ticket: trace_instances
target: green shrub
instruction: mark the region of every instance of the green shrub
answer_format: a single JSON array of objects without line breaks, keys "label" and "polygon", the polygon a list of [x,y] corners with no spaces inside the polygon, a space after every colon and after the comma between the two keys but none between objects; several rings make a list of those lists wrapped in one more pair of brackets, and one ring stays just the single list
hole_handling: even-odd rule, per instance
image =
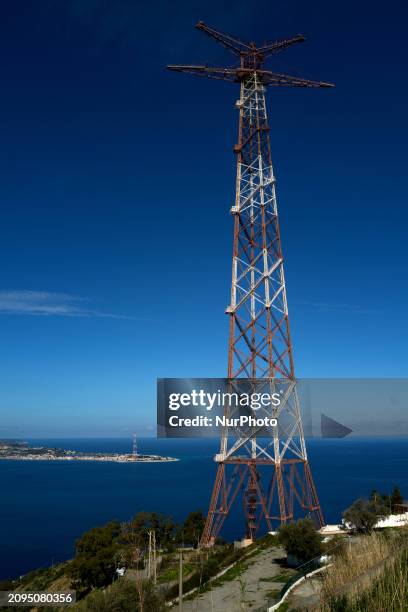
[{"label": "green shrub", "polygon": [[375,501],[363,499],[358,499],[347,509],[343,513],[343,518],[352,525],[355,531],[362,533],[370,533],[374,527],[378,519],[379,513],[379,509]]},{"label": "green shrub", "polygon": [[[139,612],[142,608],[144,612],[162,612],[166,609],[162,598],[155,590],[151,582],[147,581],[142,582],[138,590],[136,584],[125,578],[117,580],[112,586],[104,590],[97,590],[92,592],[84,599],[72,608],[74,612]],[[140,601],[141,596],[143,600],[143,605],[141,608]]]},{"label": "green shrub", "polygon": [[322,554],[322,536],[317,531],[311,519],[302,519],[294,523],[286,525],[282,525],[279,530],[279,540],[285,549],[288,555],[292,555],[302,562],[306,562],[317,557]]},{"label": "green shrub", "polygon": [[85,533],[76,543],[76,556],[69,566],[68,573],[72,580],[73,586],[79,590],[85,590],[106,586],[111,583],[115,575],[115,556],[119,549],[118,538],[120,534],[120,526],[118,522],[113,521],[104,527],[97,527]]}]

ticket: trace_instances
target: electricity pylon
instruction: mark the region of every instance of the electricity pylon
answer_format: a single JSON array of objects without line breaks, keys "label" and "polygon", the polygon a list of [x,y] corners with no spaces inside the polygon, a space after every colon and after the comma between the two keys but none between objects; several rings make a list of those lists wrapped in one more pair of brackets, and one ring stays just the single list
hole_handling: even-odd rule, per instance
[{"label": "electricity pylon", "polygon": [[[221,44],[239,58],[239,66],[229,68],[198,65],[168,65],[170,70],[240,83],[240,97],[236,104],[239,114],[238,144],[233,147],[237,157],[236,199],[231,211],[234,221],[231,301],[225,312],[230,316],[229,331],[228,378],[234,390],[244,377],[253,389],[259,389],[260,382],[270,393],[279,392],[281,399],[279,405],[269,410],[269,416],[277,419],[279,426],[271,428],[268,438],[260,437],[261,431],[256,426],[244,431],[236,427],[224,427],[221,438],[220,451],[215,457],[218,468],[201,544],[207,547],[215,542],[238,494],[241,490],[247,538],[253,541],[263,522],[268,530],[301,516],[311,516],[317,526],[323,525],[323,517],[308,461],[294,367],[288,313],[281,241],[264,90],[268,85],[297,87],[333,87],[330,83],[317,82],[264,69],[265,60],[294,44],[304,42],[302,34],[289,39],[257,46],[213,29],[200,21],[196,27]],[[226,415],[230,414],[231,408],[225,407]]]}]

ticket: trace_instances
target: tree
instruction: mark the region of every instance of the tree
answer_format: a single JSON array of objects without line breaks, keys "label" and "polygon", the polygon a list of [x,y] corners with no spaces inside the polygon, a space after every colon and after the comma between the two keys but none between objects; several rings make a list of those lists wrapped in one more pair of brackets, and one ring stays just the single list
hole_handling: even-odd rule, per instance
[{"label": "tree", "polygon": [[372,496],[368,504],[370,510],[378,517],[385,517],[391,513],[391,505],[390,496],[387,494],[380,494],[382,495],[377,494],[376,496]]},{"label": "tree", "polygon": [[394,486],[390,499],[392,511],[396,510],[395,506],[403,504],[404,500],[401,494],[400,490],[398,486]]},{"label": "tree", "polygon": [[125,567],[133,567],[140,569],[144,567],[144,551],[146,547],[146,534],[139,529],[136,528],[132,521],[128,522],[121,523],[121,535],[120,540],[123,545],[120,551],[121,558]]},{"label": "tree", "polygon": [[292,555],[301,562],[306,562],[319,556],[322,552],[322,537],[316,530],[312,519],[302,519],[294,523],[286,525],[282,525],[279,530],[279,540],[284,547],[288,555]]},{"label": "tree", "polygon": [[201,511],[192,511],[187,517],[184,523],[182,530],[182,536],[185,543],[189,543],[194,546],[198,546],[200,538],[204,528],[205,522],[205,518]]},{"label": "tree", "polygon": [[369,500],[375,503],[382,499],[382,495],[380,494],[378,490],[374,489],[371,492]]},{"label": "tree", "polygon": [[76,554],[74,559],[71,563],[68,570],[75,587],[79,589],[87,590],[91,588],[106,586],[112,582],[116,572],[115,559],[120,548],[118,540],[120,533],[120,525],[117,521],[113,521],[103,527],[97,527],[85,533],[76,543]]},{"label": "tree", "polygon": [[378,515],[376,511],[376,507],[374,502],[363,499],[358,499],[347,509],[343,513],[343,517],[347,523],[349,523],[354,530],[363,533],[370,533],[378,520]]},{"label": "tree", "polygon": [[175,525],[171,517],[156,513],[140,512],[131,520],[131,529],[133,533],[138,534],[141,546],[147,547],[148,543],[148,531],[151,530],[155,531],[156,537],[156,542],[158,546],[166,546],[173,538]]}]

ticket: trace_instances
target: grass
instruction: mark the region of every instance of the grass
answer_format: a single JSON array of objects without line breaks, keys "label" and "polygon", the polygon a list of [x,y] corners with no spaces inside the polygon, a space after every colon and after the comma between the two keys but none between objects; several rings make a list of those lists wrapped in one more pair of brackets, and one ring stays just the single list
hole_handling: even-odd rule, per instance
[{"label": "grass", "polygon": [[288,571],[288,572],[284,574],[283,573],[272,577],[263,577],[259,579],[259,581],[264,582],[277,582],[286,583],[295,573],[296,572],[292,572]]},{"label": "grass", "polygon": [[239,578],[243,572],[247,569],[247,565],[240,562],[237,562],[233,567],[228,570],[225,574],[215,580],[211,581],[211,588],[219,586],[226,582],[228,582]]},{"label": "grass", "polygon": [[270,548],[279,546],[279,542],[277,536],[273,536],[269,534],[267,534],[260,538],[246,548],[242,549],[244,558],[250,558],[258,554],[262,551]]},{"label": "grass", "polygon": [[399,556],[391,565],[387,567],[382,576],[378,579],[374,581],[373,585],[353,602],[349,610],[355,612],[365,611],[370,612],[378,607],[382,610],[397,610],[401,612],[408,611],[408,551],[404,550]]},{"label": "grass", "polygon": [[280,594],[280,590],[278,588],[277,590],[275,589],[276,590],[271,590],[266,592],[266,594],[265,594],[267,598],[274,598],[274,599],[278,598]]},{"label": "grass", "polygon": [[[160,584],[171,582],[179,579],[179,567],[178,562],[173,565],[166,568],[159,576],[157,582]],[[183,575],[186,576],[191,573],[194,569],[194,565],[187,563],[183,563]]]},{"label": "grass", "polygon": [[397,532],[384,534],[374,533],[360,538],[359,542],[349,547],[345,547],[341,554],[337,556],[332,566],[327,570],[322,578],[322,585],[320,607],[321,612],[369,612],[373,610],[397,610],[404,612],[408,609],[407,603],[408,599],[408,530],[401,530]]},{"label": "grass", "polygon": [[263,536],[257,540],[256,539],[255,545],[256,545],[258,549],[263,550],[271,547],[274,546],[274,547],[279,546],[279,540],[277,536],[266,534],[267,535]]},{"label": "grass", "polygon": [[371,612],[375,610],[398,612],[408,612],[408,551],[405,550],[395,559],[393,563],[386,566],[381,576],[372,582],[369,588],[353,597],[348,596],[343,594],[333,598],[330,602],[326,602],[325,607],[321,608],[323,610],[330,610],[330,612]]},{"label": "grass", "polygon": [[278,609],[277,612],[287,612],[289,609],[289,604],[286,602],[285,602],[281,604]]},{"label": "grass", "polygon": [[211,579],[206,582],[200,587],[196,593],[192,594],[186,598],[186,600],[193,599],[197,596],[214,588],[221,587],[224,583],[236,580],[240,581],[240,578],[243,573],[248,568],[248,564],[246,564],[241,561],[237,561],[235,565],[228,570],[225,574],[216,579]]}]

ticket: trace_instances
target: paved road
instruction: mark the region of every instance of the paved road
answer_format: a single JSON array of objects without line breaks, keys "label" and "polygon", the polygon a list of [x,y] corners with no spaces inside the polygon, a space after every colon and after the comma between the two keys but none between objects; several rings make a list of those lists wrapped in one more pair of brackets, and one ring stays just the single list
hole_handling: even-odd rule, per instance
[{"label": "paved road", "polygon": [[298,610],[311,610],[315,608],[319,602],[320,596],[321,580],[318,576],[308,578],[299,584],[292,592],[286,600],[289,605],[289,610],[295,609]]},{"label": "paved road", "polygon": [[192,600],[183,602],[183,612],[244,612],[255,611],[261,608],[265,609],[270,591],[279,591],[282,586],[281,582],[265,581],[261,578],[273,578],[284,571],[276,561],[286,556],[282,548],[273,548],[261,552],[243,563],[248,565],[238,579],[230,580]]}]

